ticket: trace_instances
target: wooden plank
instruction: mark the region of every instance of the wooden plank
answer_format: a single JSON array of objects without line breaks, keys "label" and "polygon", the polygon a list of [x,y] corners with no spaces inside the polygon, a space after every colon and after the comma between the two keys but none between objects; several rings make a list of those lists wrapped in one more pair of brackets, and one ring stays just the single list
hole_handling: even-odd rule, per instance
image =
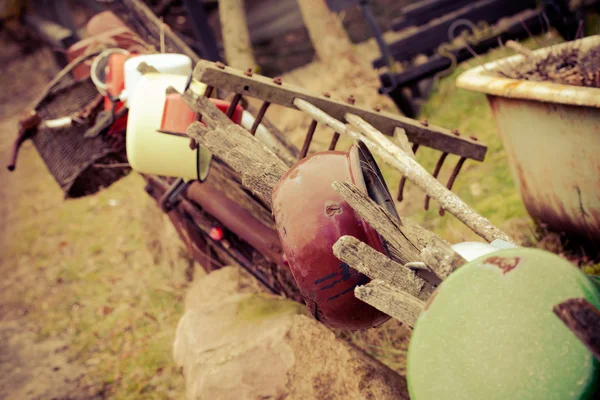
[{"label": "wooden plank", "polygon": [[360,116],[386,134],[392,136],[397,126],[404,129],[410,141],[414,143],[479,161],[484,159],[488,147],[465,136],[457,137],[447,129],[430,125],[426,125],[412,119],[384,112],[377,112],[316,95],[302,88],[290,85],[283,82],[279,85],[272,79],[256,74],[251,77],[246,76],[242,71],[230,67],[220,68],[213,63],[206,61],[199,61],[194,70],[194,78],[208,85],[260,99],[272,103],[295,109],[294,99],[303,99],[316,106],[336,119],[342,119],[346,113],[352,113]]},{"label": "wooden plank", "polygon": [[432,237],[427,247],[422,251],[421,255],[424,261],[435,273],[442,281],[458,268],[466,263],[465,259],[453,250],[450,244],[444,240],[438,237]]},{"label": "wooden plank", "polygon": [[369,225],[379,233],[386,242],[388,248],[391,256],[397,261],[403,265],[410,262],[422,261],[420,254],[422,249],[421,245],[415,237],[412,232],[405,232],[407,230],[403,223],[398,221],[385,210],[354,185],[347,182],[336,181],[331,186]]},{"label": "wooden plank", "polygon": [[419,316],[425,305],[425,302],[403,291],[397,289],[380,280],[375,280],[364,286],[359,286],[355,288],[355,296],[359,299],[369,304],[403,323],[413,328]]},{"label": "wooden plank", "polygon": [[570,299],[553,307],[553,311],[563,322],[581,341],[594,355],[599,362],[600,360],[600,312],[591,304],[585,299],[582,298],[578,299]]},{"label": "wooden plank", "polygon": [[273,187],[288,169],[286,165],[266,147],[241,126],[235,124],[211,102],[205,97],[199,97],[196,101],[195,111],[201,114],[203,123],[195,122],[188,129],[187,134],[201,145],[206,147],[235,171],[241,175],[242,184],[259,198],[264,205],[271,208]]},{"label": "wooden plank", "polygon": [[434,287],[428,284],[422,279],[418,277],[414,271],[388,258],[383,254],[374,249],[368,245],[351,236],[343,236],[333,245],[333,251],[336,257],[358,271],[372,279],[378,279],[383,281],[395,288],[405,291],[409,294],[418,298],[426,302],[434,291]]},{"label": "wooden plank", "polygon": [[[396,60],[407,60],[421,53],[430,54],[441,44],[448,41],[449,30],[453,23],[460,19],[464,19],[469,20],[474,23],[484,20],[489,23],[493,23],[504,17],[516,14],[528,8],[535,8],[536,4],[531,0],[481,0],[476,3],[462,8],[455,12],[433,21],[429,24],[423,26],[410,35],[403,38],[393,43],[389,46],[391,52]],[[380,68],[388,64],[385,59],[379,58],[372,63],[375,68]],[[456,34],[460,33],[457,29]]]}]

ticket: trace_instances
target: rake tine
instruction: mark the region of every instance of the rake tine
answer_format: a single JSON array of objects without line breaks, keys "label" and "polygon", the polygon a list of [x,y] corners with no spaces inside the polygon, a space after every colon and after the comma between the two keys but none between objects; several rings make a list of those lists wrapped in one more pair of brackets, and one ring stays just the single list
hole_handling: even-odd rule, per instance
[{"label": "rake tine", "polygon": [[[432,175],[435,178],[437,178],[440,171],[445,160],[448,155],[448,153],[444,152],[439,159],[435,167],[434,171]],[[424,207],[425,211],[429,209],[430,196],[426,195],[425,200]]]},{"label": "rake tine", "polygon": [[[463,165],[466,160],[466,158],[465,157],[461,157],[455,167],[449,179],[447,186],[448,189],[451,190],[453,186],[455,180]],[[444,216],[445,212],[445,210],[441,207],[440,206],[439,213],[440,216]]]},{"label": "rake tine", "polygon": [[313,136],[317,126],[317,121],[313,120],[310,125],[301,151],[299,159],[301,159],[305,158],[308,152]]},{"label": "rake tine", "polygon": [[335,150],[340,134],[338,132],[334,132],[334,134],[330,143],[328,150],[330,151]]},{"label": "rake tine", "polygon": [[251,128],[250,133],[254,136],[267,110],[271,103],[266,101],[262,104],[262,105],[256,117],[253,125]]},{"label": "rake tine", "polygon": [[229,106],[226,112],[227,117],[230,118],[232,117],[238,104],[242,97],[242,95],[236,93]]},{"label": "rake tine", "polygon": [[[403,201],[403,192],[406,181],[406,176],[403,176],[400,181],[399,186],[397,198],[398,201],[401,202]],[[412,147],[412,151],[415,156],[420,145],[415,143]]]}]

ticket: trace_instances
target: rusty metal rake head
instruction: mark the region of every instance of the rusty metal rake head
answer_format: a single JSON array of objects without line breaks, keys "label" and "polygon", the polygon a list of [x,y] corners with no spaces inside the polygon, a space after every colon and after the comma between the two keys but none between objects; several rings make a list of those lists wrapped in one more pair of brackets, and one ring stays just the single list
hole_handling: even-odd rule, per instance
[{"label": "rusty metal rake head", "polygon": [[[235,93],[231,106],[232,108],[246,95],[263,101],[250,132],[254,136],[271,103],[295,109],[294,100],[299,98],[309,102],[334,118],[342,121],[347,113],[358,115],[383,133],[392,136],[396,128],[402,128],[412,145],[412,150],[415,154],[421,145],[442,151],[432,175],[437,178],[448,155],[455,154],[460,157],[446,185],[450,190],[467,158],[482,162],[488,149],[473,136],[467,137],[462,135],[456,130],[451,131],[431,125],[425,120],[420,121],[384,112],[379,107],[372,110],[354,105],[355,99],[352,95],[344,102],[332,99],[329,93],[318,94],[284,83],[280,77],[272,79],[256,74],[252,74],[226,66],[221,63],[214,63],[206,61],[200,61],[195,68],[193,77],[208,86],[207,93],[211,92],[216,88]],[[299,153],[299,160],[307,156],[318,123],[314,119],[309,126],[302,148]],[[328,150],[335,150],[340,134],[334,131]],[[402,201],[406,179],[404,176],[399,183],[398,201]],[[425,209],[429,208],[429,195],[424,202]],[[440,215],[444,215],[444,210],[440,208]]]}]

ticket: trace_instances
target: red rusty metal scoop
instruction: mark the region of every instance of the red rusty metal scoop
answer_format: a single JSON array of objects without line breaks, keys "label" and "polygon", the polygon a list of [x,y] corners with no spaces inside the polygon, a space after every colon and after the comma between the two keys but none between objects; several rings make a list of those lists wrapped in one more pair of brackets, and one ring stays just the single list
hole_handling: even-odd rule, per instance
[{"label": "red rusty metal scoop", "polygon": [[306,157],[288,171],[277,184],[273,192],[273,207],[278,233],[292,272],[307,305],[316,319],[331,327],[351,329],[362,329],[376,326],[386,321],[389,317],[371,306],[357,299],[353,292],[355,287],[369,282],[369,278],[357,272],[335,257],[331,248],[339,238],[345,235],[353,236],[385,254],[386,250],[384,242],[378,233],[359,217],[353,210],[330,186],[335,181],[347,181],[353,183],[397,217],[391,197],[379,170],[367,147],[361,142],[357,142],[348,153],[333,151],[322,152]]}]

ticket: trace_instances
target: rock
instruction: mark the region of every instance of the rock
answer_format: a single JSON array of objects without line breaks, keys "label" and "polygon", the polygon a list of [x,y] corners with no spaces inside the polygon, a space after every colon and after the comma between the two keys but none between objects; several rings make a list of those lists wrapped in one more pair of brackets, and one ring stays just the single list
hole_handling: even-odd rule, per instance
[{"label": "rock", "polygon": [[345,342],[336,338],[333,332],[306,314],[305,307],[300,304],[263,293],[252,293],[251,278],[239,273],[235,268],[226,268],[209,274],[192,287],[186,299],[186,311],[178,326],[173,350],[176,363],[183,368],[188,399],[232,400],[277,399],[408,399],[405,380],[387,367]]}]

